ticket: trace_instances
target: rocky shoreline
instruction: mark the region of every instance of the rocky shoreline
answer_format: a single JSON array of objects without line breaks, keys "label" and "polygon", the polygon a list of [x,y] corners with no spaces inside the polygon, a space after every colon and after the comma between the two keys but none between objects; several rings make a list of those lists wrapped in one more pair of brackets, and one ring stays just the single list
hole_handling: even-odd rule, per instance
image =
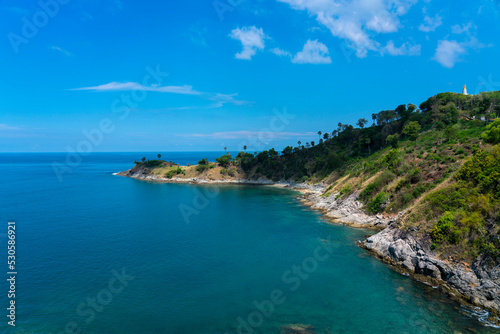
[{"label": "rocky shoreline", "polygon": [[337,199],[338,194],[323,195],[322,191],[313,191],[302,195],[301,201],[313,209],[323,212],[330,220],[350,226],[375,229],[380,231],[357,244],[369,251],[385,262],[390,264],[398,271],[412,277],[417,280],[427,283],[439,288],[453,299],[469,307],[477,306],[490,312],[487,323],[494,326],[500,326],[500,265],[493,268],[489,267],[482,259],[478,259],[471,266],[451,261],[444,261],[437,258],[426,244],[417,238],[409,231],[404,231],[398,228],[397,221],[404,212],[399,213],[393,217],[389,217],[382,215],[368,215],[361,210],[362,204],[357,200],[358,194],[353,194],[344,199]]},{"label": "rocky shoreline", "polygon": [[333,222],[355,227],[373,229],[379,232],[358,243],[359,246],[371,252],[383,261],[392,265],[398,271],[439,288],[452,298],[467,306],[478,306],[491,313],[487,321],[489,325],[500,326],[500,265],[490,269],[480,258],[470,266],[466,264],[440,260],[432,252],[429,248],[409,231],[403,231],[397,227],[397,219],[404,213],[401,212],[394,216],[376,215],[368,215],[362,209],[363,204],[357,200],[358,193],[354,193],[346,198],[340,198],[334,193],[325,196],[325,186],[320,184],[311,185],[304,183],[298,183],[282,181],[276,182],[263,178],[255,180],[241,179],[210,180],[203,178],[181,178],[175,177],[170,179],[148,174],[143,171],[137,173],[130,170],[116,174],[123,176],[154,182],[205,184],[234,184],[263,185],[285,187],[302,192],[299,197],[300,201],[314,210],[321,211],[327,219]]}]

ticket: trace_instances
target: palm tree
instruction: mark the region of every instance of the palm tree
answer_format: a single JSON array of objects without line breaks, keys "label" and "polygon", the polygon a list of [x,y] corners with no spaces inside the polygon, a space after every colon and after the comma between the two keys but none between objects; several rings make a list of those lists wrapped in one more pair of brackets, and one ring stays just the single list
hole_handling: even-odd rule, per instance
[{"label": "palm tree", "polygon": [[245,144],[243,147],[244,151],[248,150],[247,149],[247,146]]},{"label": "palm tree", "polygon": [[227,147],[224,147],[224,149],[227,155]]},{"label": "palm tree", "polygon": [[157,156],[160,161],[161,155],[162,154],[158,154]]},{"label": "palm tree", "polygon": [[301,141],[298,141],[298,145],[300,149],[301,143]]},{"label": "palm tree", "polygon": [[322,132],[320,131],[318,131],[319,139],[321,139],[321,136]]},{"label": "palm tree", "polygon": [[145,162],[146,160],[146,158],[144,156],[142,159],[142,162]]},{"label": "palm tree", "polygon": [[324,133],[323,138],[325,141],[329,139],[330,135],[329,133]]}]

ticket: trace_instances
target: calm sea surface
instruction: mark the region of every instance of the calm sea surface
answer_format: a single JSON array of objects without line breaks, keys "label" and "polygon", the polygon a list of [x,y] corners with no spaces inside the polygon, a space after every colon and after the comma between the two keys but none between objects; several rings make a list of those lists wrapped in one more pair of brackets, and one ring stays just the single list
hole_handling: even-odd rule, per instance
[{"label": "calm sea surface", "polygon": [[[54,162],[65,164],[66,154],[0,154],[0,256],[5,276],[7,271],[7,221],[15,220],[17,241],[16,328],[7,327],[7,281],[2,284],[0,333],[279,333],[280,326],[297,323],[313,325],[317,333],[500,333],[498,329],[483,326],[465,310],[432,288],[397,273],[355,245],[355,241],[365,238],[369,231],[327,224],[319,215],[299,203],[294,192],[269,187],[249,186],[202,186],[150,183],[113,175],[119,171],[131,168],[134,160],[141,160],[143,153],[100,153],[84,157],[58,178],[53,167]],[[162,153],[162,158],[183,164],[194,163],[207,156],[212,162],[221,152]],[[150,153],[145,156],[152,159],[156,154]]]}]

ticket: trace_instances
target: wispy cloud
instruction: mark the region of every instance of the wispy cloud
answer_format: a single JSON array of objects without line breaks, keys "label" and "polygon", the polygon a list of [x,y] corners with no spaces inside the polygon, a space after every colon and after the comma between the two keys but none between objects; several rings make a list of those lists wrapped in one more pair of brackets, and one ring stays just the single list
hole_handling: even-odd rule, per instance
[{"label": "wispy cloud", "polygon": [[314,136],[318,134],[311,132],[291,132],[255,131],[229,131],[227,132],[217,132],[206,134],[197,133],[189,134],[177,134],[176,136],[191,138],[223,139],[242,139],[255,138],[278,139],[283,139],[301,137]]},{"label": "wispy cloud", "polygon": [[36,129],[29,129],[21,127],[6,125],[8,124],[0,124],[0,138],[20,138],[35,137],[39,136],[32,132]]},{"label": "wispy cloud", "polygon": [[68,51],[61,48],[62,47],[55,46],[51,46],[50,49],[56,51],[57,51],[67,56],[72,56],[73,54],[69,52]]},{"label": "wispy cloud", "polygon": [[18,127],[16,127],[10,126],[6,124],[0,124],[0,131],[17,131],[22,129]]},{"label": "wispy cloud", "polygon": [[[226,104],[241,105],[251,103],[250,101],[240,100],[236,99],[237,93],[231,94],[213,93],[201,92],[193,89],[193,87],[188,85],[178,86],[146,86],[136,82],[111,82],[106,84],[96,86],[68,89],[75,91],[89,91],[98,92],[121,91],[131,91],[135,90],[142,91],[146,91],[162,93],[168,93],[186,95],[193,95],[202,97],[213,102],[208,108],[220,108]],[[183,109],[195,109],[200,107],[180,107]]]},{"label": "wispy cloud", "polygon": [[222,107],[224,104],[229,103],[235,105],[242,105],[250,103],[249,101],[239,100],[235,99],[235,97],[239,94],[225,94],[215,93],[217,94],[213,94],[213,96],[209,97],[209,100],[215,101],[211,106],[211,107],[216,108]]},{"label": "wispy cloud", "polygon": [[78,88],[70,89],[71,90],[83,90],[99,92],[108,91],[133,91],[131,90],[147,91],[165,93],[169,93],[189,95],[200,95],[203,93],[193,90],[192,86],[185,85],[181,86],[145,86],[139,83],[135,82],[111,82],[106,84],[95,86]]},{"label": "wispy cloud", "polygon": [[381,53],[384,54],[386,53],[393,56],[416,56],[420,55],[421,51],[421,45],[412,45],[408,42],[404,43],[399,47],[396,47],[393,41],[389,41],[386,46],[382,49],[381,48]]},{"label": "wispy cloud", "polygon": [[283,50],[279,48],[274,48],[270,51],[273,53],[278,56],[282,57],[284,56],[292,58],[292,54],[290,52]]},{"label": "wispy cloud", "polygon": [[292,63],[307,64],[330,64],[332,61],[329,55],[328,47],[322,43],[316,40],[312,41],[313,40],[308,40],[305,44],[302,51],[298,52],[292,59]]},{"label": "wispy cloud", "polygon": [[442,25],[442,17],[438,15],[431,17],[426,15],[424,18],[424,22],[419,26],[419,30],[424,32],[428,32],[435,31],[436,28]]},{"label": "wispy cloud", "polygon": [[261,28],[257,28],[254,26],[249,27],[237,28],[231,31],[230,37],[241,42],[243,48],[241,52],[235,54],[235,58],[240,59],[249,60],[256,54],[257,50],[263,50],[265,46],[264,40],[266,36]]}]

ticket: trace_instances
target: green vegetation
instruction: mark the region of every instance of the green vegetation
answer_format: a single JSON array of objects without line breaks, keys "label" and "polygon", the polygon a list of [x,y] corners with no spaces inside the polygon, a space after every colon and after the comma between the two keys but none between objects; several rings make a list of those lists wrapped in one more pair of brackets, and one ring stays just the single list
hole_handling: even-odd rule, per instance
[{"label": "green vegetation", "polygon": [[[447,256],[451,255],[466,260],[472,260],[481,254],[493,262],[499,261],[500,255],[500,145],[479,151],[472,157],[467,160],[450,181],[447,186],[426,196],[421,210],[423,217],[430,225],[430,233],[435,249]],[[414,213],[411,218],[415,219],[418,214]]]},{"label": "green vegetation", "polygon": [[182,168],[178,167],[177,168],[170,170],[165,174],[165,177],[170,179],[171,178],[177,175],[181,174],[185,174],[185,172]]}]

